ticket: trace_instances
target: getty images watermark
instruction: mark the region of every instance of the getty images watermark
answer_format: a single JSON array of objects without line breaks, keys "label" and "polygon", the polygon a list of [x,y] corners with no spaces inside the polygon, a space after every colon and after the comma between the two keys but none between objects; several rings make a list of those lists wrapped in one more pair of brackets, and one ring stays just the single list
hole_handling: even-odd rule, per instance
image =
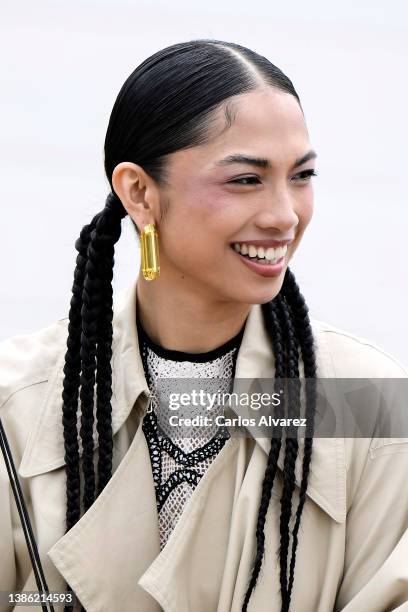
[{"label": "getty images watermark", "polygon": [[[220,406],[230,406],[232,402],[236,406],[249,408],[253,413],[263,408],[281,406],[284,389],[273,393],[232,393],[224,392],[210,393],[202,389],[198,390],[194,389],[190,392],[170,393],[168,407],[170,411],[177,411],[177,413],[168,415],[169,424],[173,427],[211,427],[215,424],[219,427],[246,427],[250,426],[285,427],[293,426],[300,427],[306,427],[306,418],[275,417],[270,414],[264,414],[248,417],[241,414],[234,416],[228,416],[224,413],[214,414]],[[180,414],[182,408],[193,409],[198,406],[213,414],[204,413],[193,416],[186,416]]]},{"label": "getty images watermark", "polygon": [[388,379],[373,378],[339,379],[328,378],[304,379],[236,378],[232,380],[216,378],[158,378],[147,408],[157,422],[159,433],[163,433],[172,438],[200,438],[204,442],[214,436],[289,437],[301,437],[311,435],[318,437],[357,437],[408,438],[408,378]]}]

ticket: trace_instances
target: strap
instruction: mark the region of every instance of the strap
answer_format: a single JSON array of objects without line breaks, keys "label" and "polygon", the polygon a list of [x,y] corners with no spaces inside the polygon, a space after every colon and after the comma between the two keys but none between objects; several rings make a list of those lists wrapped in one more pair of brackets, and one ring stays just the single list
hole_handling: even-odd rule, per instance
[{"label": "strap", "polygon": [[[0,418],[0,444],[3,455],[20,518],[36,581],[39,593],[49,594],[49,590],[47,585],[37,547],[30,520],[18,478],[8,441]],[[42,611],[46,611],[54,612],[54,608],[51,602],[41,603]]]}]

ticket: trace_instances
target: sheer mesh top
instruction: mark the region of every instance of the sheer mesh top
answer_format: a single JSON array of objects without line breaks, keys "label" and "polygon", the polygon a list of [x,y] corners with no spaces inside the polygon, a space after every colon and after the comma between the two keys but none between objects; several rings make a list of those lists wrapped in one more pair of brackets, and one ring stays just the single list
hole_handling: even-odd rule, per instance
[{"label": "sheer mesh top", "polygon": [[[153,342],[143,329],[137,316],[137,327],[140,351],[147,383],[152,394],[151,410],[144,417],[142,427],[149,450],[151,461],[159,520],[160,548],[164,547],[194,489],[229,437],[228,431],[215,425],[200,428],[199,436],[187,437],[185,431],[179,436],[173,431],[169,431],[169,407],[154,395],[157,378],[192,378],[216,379],[216,390],[220,390],[220,379],[222,379],[221,390],[225,392],[231,392],[235,372],[236,358],[243,335],[245,324],[239,333],[221,346],[208,352],[193,354],[165,349]],[[195,411],[189,406],[185,415],[193,418],[195,414],[204,414],[205,410],[200,405]],[[199,386],[206,389],[212,386],[210,379]],[[184,415],[182,408],[176,412],[179,417]],[[210,391],[215,392],[215,386]]]}]

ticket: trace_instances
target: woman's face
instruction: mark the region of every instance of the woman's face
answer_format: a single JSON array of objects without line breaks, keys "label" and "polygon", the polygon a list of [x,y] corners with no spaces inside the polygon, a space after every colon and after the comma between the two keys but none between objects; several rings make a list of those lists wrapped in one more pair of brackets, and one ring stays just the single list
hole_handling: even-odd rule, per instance
[{"label": "woman's face", "polygon": [[[216,135],[206,144],[169,154],[168,185],[160,194],[168,203],[168,210],[158,226],[161,274],[205,297],[221,302],[264,303],[274,298],[280,292],[286,268],[301,239],[313,213],[313,189],[308,171],[314,170],[315,162],[313,158],[294,167],[296,162],[310,152],[311,148],[303,114],[296,99],[291,95],[268,87],[231,98],[236,114],[232,126],[223,131],[225,120],[223,109],[218,109],[216,117]],[[237,155],[269,160],[261,164],[226,159]],[[266,255],[272,263],[252,263],[254,253],[258,256]],[[273,249],[273,241],[284,241],[281,249]],[[243,243],[247,245],[250,254],[241,254]],[[263,244],[264,252],[249,248],[251,244],[256,247]],[[236,243],[242,247],[238,253]]]}]

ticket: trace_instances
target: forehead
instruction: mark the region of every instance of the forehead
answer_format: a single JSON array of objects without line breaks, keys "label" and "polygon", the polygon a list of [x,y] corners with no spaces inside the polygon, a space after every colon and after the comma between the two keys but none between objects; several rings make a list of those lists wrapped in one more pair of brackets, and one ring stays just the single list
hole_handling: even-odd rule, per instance
[{"label": "forehead", "polygon": [[299,134],[307,137],[307,129],[301,108],[296,98],[292,95],[269,86],[265,87],[231,98],[224,103],[221,108],[217,109],[218,122],[223,115],[223,107],[227,104],[231,109],[234,119],[230,128],[219,134],[220,142],[223,136],[236,137],[249,131],[254,131],[254,135],[260,136],[265,135],[269,138],[274,138]]},{"label": "forehead", "polygon": [[[207,143],[185,150],[173,153],[175,166],[199,163],[201,167],[212,167],[218,159],[229,154],[237,152],[267,157],[274,163],[290,163],[305,153],[310,147],[308,132],[302,111],[296,98],[292,95],[267,86],[250,92],[229,98],[214,112],[211,130],[211,136]],[[224,110],[227,104],[233,118],[232,126],[227,127]]]}]

